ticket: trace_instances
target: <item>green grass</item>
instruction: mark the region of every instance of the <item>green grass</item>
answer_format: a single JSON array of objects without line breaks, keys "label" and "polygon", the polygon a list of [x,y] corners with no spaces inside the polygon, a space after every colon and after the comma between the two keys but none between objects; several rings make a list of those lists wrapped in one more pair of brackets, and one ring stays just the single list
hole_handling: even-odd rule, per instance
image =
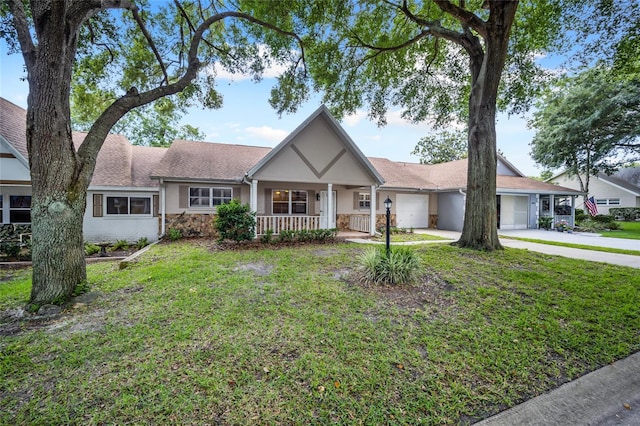
[{"label": "green grass", "polygon": [[569,243],[546,240],[526,238],[510,236],[502,236],[499,238],[506,238],[518,240],[549,245],[560,246],[594,251],[598,251],[614,253],[640,256],[640,251],[634,250],[595,246]]},{"label": "green grass", "polygon": [[612,231],[605,231],[599,232],[605,237],[621,238],[630,239],[640,239],[640,222],[617,222],[621,228],[620,230]]},{"label": "green grass", "polygon": [[[138,263],[120,271],[115,264],[89,264],[89,281],[97,300],[69,308],[58,320],[20,321],[20,328],[0,338],[0,424],[353,424],[459,424],[483,418],[640,350],[640,270],[558,257],[514,249],[488,254],[445,245],[424,245],[415,249],[421,264],[420,278],[411,285],[382,287],[361,285],[349,278],[362,247],[353,243],[250,251],[214,252],[204,244],[181,242],[153,246]],[[13,273],[13,278],[0,283],[0,308],[7,309],[22,306],[30,294],[24,273]]]}]

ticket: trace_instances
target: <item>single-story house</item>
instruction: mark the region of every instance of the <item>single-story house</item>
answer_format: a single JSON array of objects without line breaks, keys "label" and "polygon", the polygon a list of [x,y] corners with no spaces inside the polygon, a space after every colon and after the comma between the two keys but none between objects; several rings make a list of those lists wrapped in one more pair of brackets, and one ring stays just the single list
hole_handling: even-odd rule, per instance
[{"label": "single-story house", "polygon": [[[143,236],[153,242],[174,227],[185,235],[208,236],[213,234],[212,219],[218,205],[236,199],[248,204],[257,216],[257,235],[271,229],[276,234],[283,230],[335,228],[372,234],[385,224],[384,198],[392,199],[391,219],[394,226],[409,228],[432,228],[461,230],[464,218],[467,160],[429,165],[366,157],[325,106],[321,106],[275,148],[177,140],[168,148],[133,146],[121,135],[110,135],[98,155],[96,169],[89,188],[84,223],[84,237],[89,241],[137,240]],[[497,171],[497,202],[500,229],[537,228],[539,216],[554,216],[556,221],[563,219],[573,222],[573,209],[578,191],[527,178],[503,157],[499,157]],[[2,122],[0,126],[0,214],[3,224],[29,223],[30,185],[24,128],[25,111],[1,98]],[[74,143],[79,144],[85,135],[74,132]]]},{"label": "single-story house", "polygon": [[[609,208],[636,207],[640,207],[640,166],[622,168],[611,175],[599,172],[596,176],[590,176],[589,189],[589,195],[594,197],[599,214],[609,214]],[[578,179],[575,175],[571,176],[565,171],[549,179],[549,182],[556,183],[565,187],[580,190],[580,185]],[[581,200],[578,206],[583,208],[583,201]]]}]

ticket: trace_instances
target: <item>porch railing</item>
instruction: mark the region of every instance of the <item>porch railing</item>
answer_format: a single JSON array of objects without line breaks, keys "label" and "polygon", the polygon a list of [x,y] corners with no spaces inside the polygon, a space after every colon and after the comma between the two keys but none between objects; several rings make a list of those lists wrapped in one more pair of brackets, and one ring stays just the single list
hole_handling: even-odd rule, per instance
[{"label": "porch railing", "polygon": [[311,230],[320,229],[321,220],[320,216],[256,216],[256,235],[264,235],[268,229],[272,229],[275,236],[283,230],[299,231],[300,230]]},{"label": "porch railing", "polygon": [[368,233],[370,232],[370,215],[355,215],[351,214],[349,223],[350,222],[349,226],[351,230],[363,232]]}]

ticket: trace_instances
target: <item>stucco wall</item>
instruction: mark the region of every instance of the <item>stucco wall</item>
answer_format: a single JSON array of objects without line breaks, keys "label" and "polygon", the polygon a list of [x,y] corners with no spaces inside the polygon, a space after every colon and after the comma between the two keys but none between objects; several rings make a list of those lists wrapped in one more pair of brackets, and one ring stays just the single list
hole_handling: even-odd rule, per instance
[{"label": "stucco wall", "polygon": [[457,231],[462,231],[464,220],[464,196],[458,192],[452,192],[448,193],[438,193],[438,229]]},{"label": "stucco wall", "polygon": [[[129,242],[134,242],[143,237],[148,239],[150,242],[157,241],[159,233],[158,230],[159,218],[153,216],[153,195],[157,195],[157,192],[136,192],[106,191],[101,190],[97,191],[89,191],[87,198],[87,207],[84,215],[83,232],[85,241],[92,242],[113,242],[119,240],[125,240]],[[106,206],[106,198],[111,196],[123,196],[150,197],[152,201],[152,212],[148,215],[107,215],[105,210]],[[94,217],[93,194],[103,194],[103,217]]]},{"label": "stucco wall", "polygon": [[[601,205],[597,205],[599,214],[609,214],[609,208],[622,207],[640,207],[640,198],[627,190],[612,184],[604,180],[591,176],[589,186],[589,195],[597,199],[601,199],[620,198],[620,206],[613,205],[609,206]],[[554,183],[573,189],[580,190],[579,183],[575,177],[569,177],[566,173],[554,180]],[[583,197],[576,198],[576,209],[584,209]]]}]

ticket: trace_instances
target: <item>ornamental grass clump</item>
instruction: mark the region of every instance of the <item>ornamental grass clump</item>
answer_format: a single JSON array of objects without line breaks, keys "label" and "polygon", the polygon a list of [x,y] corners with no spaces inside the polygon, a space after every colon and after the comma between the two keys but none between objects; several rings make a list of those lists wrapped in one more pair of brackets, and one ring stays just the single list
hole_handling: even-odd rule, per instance
[{"label": "ornamental grass clump", "polygon": [[390,248],[390,254],[387,256],[385,247],[379,247],[371,248],[365,251],[359,256],[359,260],[361,276],[360,277],[361,281],[379,284],[404,284],[412,281],[419,266],[419,261],[413,250],[408,247],[400,247],[396,246]]}]

